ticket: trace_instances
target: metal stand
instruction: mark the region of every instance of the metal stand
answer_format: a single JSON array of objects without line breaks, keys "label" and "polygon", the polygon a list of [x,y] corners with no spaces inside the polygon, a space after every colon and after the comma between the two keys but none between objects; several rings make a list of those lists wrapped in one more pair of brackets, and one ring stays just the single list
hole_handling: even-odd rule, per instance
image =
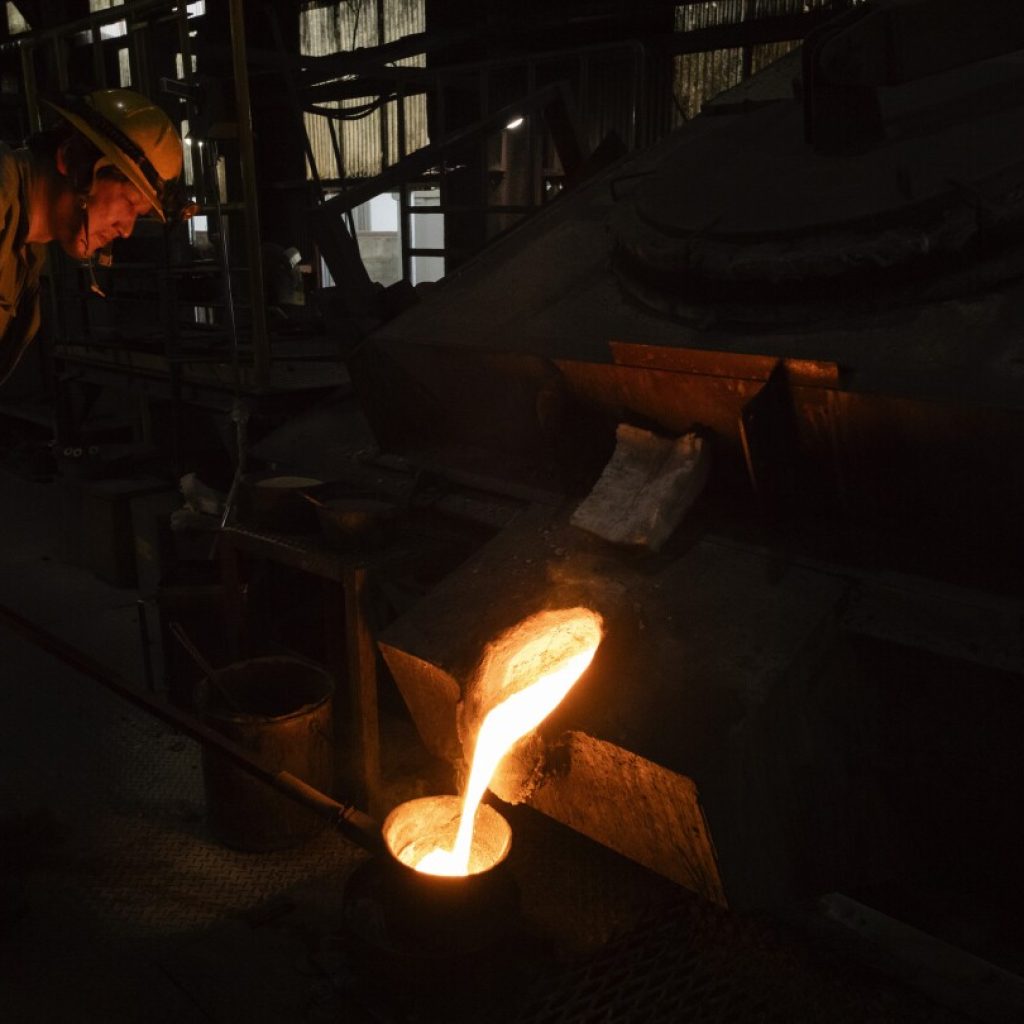
[{"label": "metal stand", "polygon": [[349,556],[330,550],[315,540],[257,532],[230,526],[221,531],[219,548],[225,596],[228,647],[232,658],[244,657],[247,641],[242,589],[246,559],[262,558],[323,579],[327,664],[339,685],[344,679],[348,692],[348,722],[344,703],[336,700],[334,730],[339,755],[343,752],[338,739],[346,736],[349,757],[339,756],[335,783],[341,793],[352,789],[352,800],[376,815],[381,808],[380,744],[378,716],[376,651],[366,609],[367,560],[355,554]]}]

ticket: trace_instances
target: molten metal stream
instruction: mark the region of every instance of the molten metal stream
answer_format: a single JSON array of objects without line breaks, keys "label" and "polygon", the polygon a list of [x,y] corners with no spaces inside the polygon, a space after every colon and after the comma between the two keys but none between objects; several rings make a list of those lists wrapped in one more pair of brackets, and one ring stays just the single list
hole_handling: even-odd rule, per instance
[{"label": "molten metal stream", "polygon": [[503,757],[517,741],[539,725],[560,703],[590,664],[601,640],[600,618],[594,613],[580,610],[580,616],[569,623],[562,622],[550,630],[525,642],[503,669],[506,680],[513,678],[522,667],[523,659],[529,664],[537,657],[537,648],[547,651],[549,638],[558,633],[563,641],[567,626],[580,637],[575,650],[563,653],[559,664],[503,701],[487,713],[479,730],[456,838],[451,851],[439,847],[427,853],[415,866],[418,871],[437,875],[460,876],[468,874],[476,814],[481,800]]}]

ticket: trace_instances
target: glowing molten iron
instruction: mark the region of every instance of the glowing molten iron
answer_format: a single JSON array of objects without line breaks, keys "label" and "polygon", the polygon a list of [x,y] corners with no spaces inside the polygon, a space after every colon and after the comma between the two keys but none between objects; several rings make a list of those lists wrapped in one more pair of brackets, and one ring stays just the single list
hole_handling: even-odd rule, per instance
[{"label": "glowing molten iron", "polygon": [[438,875],[468,875],[476,814],[482,797],[506,752],[521,738],[539,725],[559,704],[592,661],[602,636],[601,617],[586,608],[576,608],[537,614],[508,632],[494,645],[484,662],[480,681],[493,693],[512,692],[486,714],[478,733],[453,849],[438,847],[428,852],[414,865],[417,871]]}]

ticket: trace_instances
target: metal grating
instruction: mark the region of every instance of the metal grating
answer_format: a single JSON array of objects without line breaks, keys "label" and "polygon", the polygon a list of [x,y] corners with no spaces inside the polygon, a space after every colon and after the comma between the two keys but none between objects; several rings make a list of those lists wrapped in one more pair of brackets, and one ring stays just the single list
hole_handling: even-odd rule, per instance
[{"label": "metal grating", "polygon": [[703,931],[681,907],[671,913],[651,919],[629,934],[613,941],[585,962],[567,972],[545,990],[519,1019],[528,1024],[623,1024],[627,1022],[717,1024],[788,1019],[773,1013],[766,999],[737,986],[708,953],[708,945],[700,950],[696,939]]},{"label": "metal grating", "polygon": [[0,702],[0,720],[20,725],[5,732],[0,757],[0,806],[19,825],[0,851],[9,861],[4,867],[24,888],[38,920],[75,908],[75,914],[110,938],[152,939],[212,927],[255,909],[300,884],[316,882],[339,891],[345,877],[365,855],[329,828],[304,846],[274,853],[254,854],[229,849],[214,841],[207,830],[199,747],[89,681],[81,679],[24,642],[3,635],[4,664],[14,678],[33,680],[33,686],[5,687]]},{"label": "metal grating", "polygon": [[[95,721],[103,733],[89,733],[96,746],[75,772],[65,765],[69,795],[90,813],[75,824],[73,841],[53,850],[38,878],[49,888],[49,896],[79,907],[109,933],[145,937],[206,927],[249,910],[312,878],[343,878],[362,855],[328,829],[300,848],[259,855],[231,850],[210,839],[204,820],[204,802],[198,745],[171,732],[139,711],[126,707]],[[103,693],[83,695],[82,700],[101,704],[114,700]]]},{"label": "metal grating", "polygon": [[966,1018],[939,1007],[873,973],[833,959],[807,945],[806,939],[756,919],[738,916],[686,895],[581,962],[539,981],[515,1019],[518,1024],[824,1024],[953,1024]]}]

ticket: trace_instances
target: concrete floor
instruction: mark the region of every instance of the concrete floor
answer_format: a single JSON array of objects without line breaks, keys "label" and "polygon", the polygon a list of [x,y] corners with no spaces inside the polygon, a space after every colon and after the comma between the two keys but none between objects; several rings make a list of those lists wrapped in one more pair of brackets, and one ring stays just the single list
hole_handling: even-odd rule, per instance
[{"label": "concrete floor", "polygon": [[[347,926],[342,896],[346,881],[367,858],[363,851],[329,831],[299,849],[271,854],[236,853],[217,844],[207,831],[198,748],[0,626],[0,879],[0,1019],[6,1024],[49,1022],[280,1022],[581,1021],[806,1021],[951,1022],[961,1019],[886,980],[819,952],[799,936],[707,906],[665,881],[525,808],[510,809],[516,839],[509,862],[522,896],[522,919],[501,950],[501,970],[489,971],[474,962],[468,976],[378,956]],[[59,561],[60,509],[56,485],[30,482],[0,469],[0,602],[57,634],[141,686],[143,677],[134,591],[109,587],[86,570]],[[637,992],[620,985],[591,997],[593,986],[608,985],[624,955]],[[632,929],[659,912],[666,918],[641,941],[629,938]],[[599,1015],[593,999],[626,1001],[614,1017]],[[462,968],[458,956],[443,967]]]}]

